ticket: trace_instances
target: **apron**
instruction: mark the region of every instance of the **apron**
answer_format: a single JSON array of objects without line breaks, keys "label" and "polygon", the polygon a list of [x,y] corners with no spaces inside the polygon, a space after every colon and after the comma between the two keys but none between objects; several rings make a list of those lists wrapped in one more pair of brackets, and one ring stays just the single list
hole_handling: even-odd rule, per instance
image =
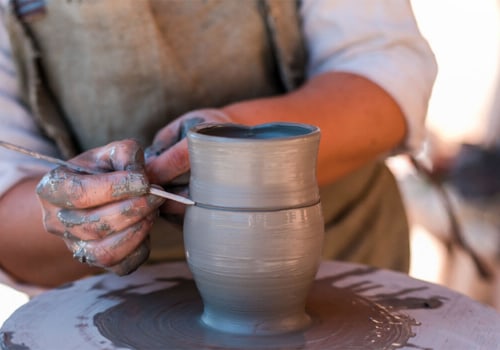
[{"label": "apron", "polygon": [[[297,2],[290,0],[200,0],[178,1],[154,0],[26,0],[11,1],[6,20],[21,85],[22,97],[43,132],[56,143],[65,157],[124,138],[136,138],[146,148],[158,130],[182,114],[197,108],[216,108],[237,101],[285,93],[296,88],[303,82],[306,62],[306,53]],[[409,263],[408,227],[402,201],[394,178],[382,162],[377,160],[335,183],[320,189],[326,224],[324,258],[354,261],[379,267],[407,271]],[[183,259],[182,227],[158,218],[151,233],[151,260]]]}]

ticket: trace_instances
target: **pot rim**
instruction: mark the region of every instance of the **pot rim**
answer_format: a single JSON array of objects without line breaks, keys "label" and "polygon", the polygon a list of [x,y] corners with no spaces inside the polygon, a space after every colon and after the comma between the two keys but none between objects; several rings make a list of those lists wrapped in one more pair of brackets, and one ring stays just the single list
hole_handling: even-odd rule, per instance
[{"label": "pot rim", "polygon": [[[281,142],[291,140],[308,138],[313,137],[320,133],[319,127],[310,124],[290,122],[268,122],[270,123],[259,124],[254,126],[250,126],[236,123],[203,123],[193,126],[188,132],[188,138],[201,141],[228,142],[240,143],[247,142],[251,143],[276,142]],[[202,133],[201,130],[211,130],[227,128],[235,129],[250,132],[257,130],[271,128],[280,128],[278,127],[300,129],[305,131],[302,133],[298,133],[287,136],[282,136],[267,138],[255,138],[224,136]]]}]

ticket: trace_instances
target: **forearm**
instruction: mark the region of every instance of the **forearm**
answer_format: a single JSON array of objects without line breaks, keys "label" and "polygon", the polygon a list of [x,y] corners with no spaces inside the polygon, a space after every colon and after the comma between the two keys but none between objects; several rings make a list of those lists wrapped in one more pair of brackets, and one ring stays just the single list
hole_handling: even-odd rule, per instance
[{"label": "forearm", "polygon": [[36,196],[35,189],[39,179],[31,179],[21,182],[0,198],[0,267],[6,271],[19,281],[50,287],[81,277],[92,272],[89,267],[74,260],[62,240],[55,236],[46,232],[43,226],[41,209]]},{"label": "forearm", "polygon": [[318,159],[318,180],[320,185],[329,184],[392,149],[404,141],[406,130],[405,119],[398,105],[382,88],[362,77],[346,73],[332,72],[315,77],[298,90],[283,96],[241,102],[227,106],[224,110],[235,122],[252,125],[275,121],[287,121],[313,124],[319,126],[322,134]]}]

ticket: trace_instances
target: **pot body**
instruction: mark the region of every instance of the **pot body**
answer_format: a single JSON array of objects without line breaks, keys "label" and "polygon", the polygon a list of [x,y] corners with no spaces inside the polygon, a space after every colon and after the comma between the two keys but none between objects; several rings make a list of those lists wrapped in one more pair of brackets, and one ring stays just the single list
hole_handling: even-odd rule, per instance
[{"label": "pot body", "polygon": [[199,125],[188,132],[189,153],[191,166],[190,197],[198,203],[225,208],[256,209],[281,209],[312,205],[319,201],[319,192],[316,176],[316,163],[320,134],[319,129],[313,126],[289,123],[273,123],[250,127],[228,124]]},{"label": "pot body", "polygon": [[[225,332],[245,334],[274,334],[295,331],[307,327],[311,318],[305,313],[305,301],[320,263],[324,229],[324,225],[315,174],[317,148],[319,141],[319,131],[313,127],[287,123],[258,126],[257,132],[270,134],[255,136],[255,129],[231,125],[199,126],[188,133],[188,140],[190,149],[191,173],[190,189],[192,198],[198,204],[187,208],[184,224],[184,236],[187,261],[203,301],[204,309],[202,321],[209,326]],[[288,156],[284,157],[280,152],[285,152]]]}]

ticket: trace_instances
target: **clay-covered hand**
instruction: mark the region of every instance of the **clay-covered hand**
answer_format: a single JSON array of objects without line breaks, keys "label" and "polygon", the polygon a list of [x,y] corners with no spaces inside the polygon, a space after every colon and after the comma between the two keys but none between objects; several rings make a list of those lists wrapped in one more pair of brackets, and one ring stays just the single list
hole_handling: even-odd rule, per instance
[{"label": "clay-covered hand", "polygon": [[[161,185],[169,191],[188,196],[188,191],[187,187],[188,181],[188,173],[190,168],[187,139],[185,137],[189,129],[194,126],[201,123],[232,123],[230,117],[218,109],[200,109],[184,114],[163,128],[157,133],[151,146],[146,149],[146,167],[148,177],[152,183]],[[182,216],[185,210],[185,205],[172,201],[167,201],[161,208],[162,214],[169,216]]]},{"label": "clay-covered hand", "polygon": [[149,231],[164,199],[148,194],[150,185],[144,169],[144,153],[138,142],[131,140],[125,140],[111,143],[105,146],[88,151],[70,160],[72,163],[95,170],[97,174],[85,174],[76,172],[65,167],[57,167],[45,175],[37,186],[37,192],[43,211],[44,223],[46,230],[61,237],[73,253],[74,258],[93,266],[98,266],[122,275],[132,272],[149,257]]}]

